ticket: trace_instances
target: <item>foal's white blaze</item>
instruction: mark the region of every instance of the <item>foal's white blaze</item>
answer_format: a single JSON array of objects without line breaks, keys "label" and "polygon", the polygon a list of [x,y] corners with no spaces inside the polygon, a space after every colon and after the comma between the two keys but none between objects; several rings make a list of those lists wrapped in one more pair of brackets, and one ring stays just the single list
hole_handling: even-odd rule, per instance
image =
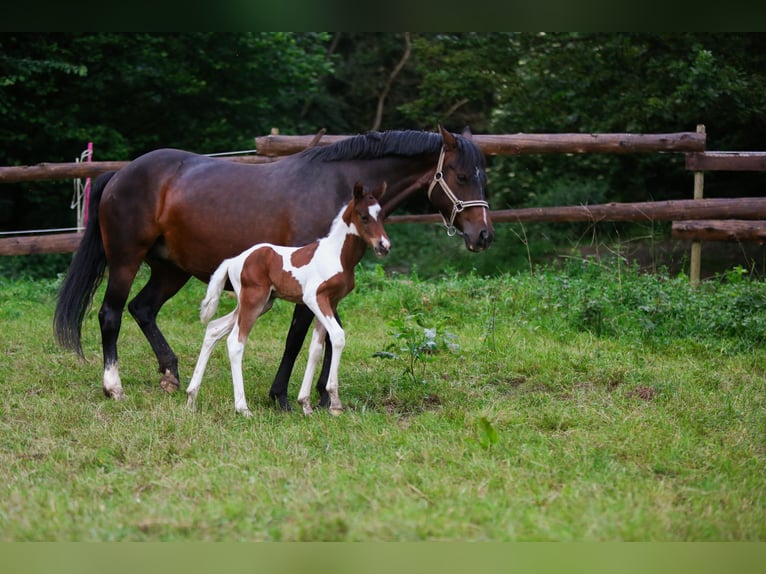
[{"label": "foal's white blaze", "polygon": [[[368,210],[369,215],[371,216],[373,220],[377,221],[380,214],[382,208],[380,204],[376,204],[369,207]],[[380,238],[380,244],[387,252],[391,247],[390,240],[384,236]]]}]

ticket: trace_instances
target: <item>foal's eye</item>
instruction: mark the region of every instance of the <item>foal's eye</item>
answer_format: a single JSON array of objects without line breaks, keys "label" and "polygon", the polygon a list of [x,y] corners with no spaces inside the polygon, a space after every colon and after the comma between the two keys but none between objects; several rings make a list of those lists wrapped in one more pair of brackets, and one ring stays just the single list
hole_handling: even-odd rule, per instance
[{"label": "foal's eye", "polygon": [[365,223],[369,222],[370,218],[370,216],[366,214],[361,216],[361,220]]}]

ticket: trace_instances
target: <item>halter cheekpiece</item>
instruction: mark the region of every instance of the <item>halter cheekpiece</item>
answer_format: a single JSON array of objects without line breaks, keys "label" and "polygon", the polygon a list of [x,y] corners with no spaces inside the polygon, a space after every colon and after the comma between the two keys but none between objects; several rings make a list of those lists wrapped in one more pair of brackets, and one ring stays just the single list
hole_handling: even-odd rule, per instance
[{"label": "halter cheekpiece", "polygon": [[443,221],[449,236],[454,236],[457,232],[454,222],[457,214],[461,212],[468,207],[483,207],[489,210],[489,205],[487,201],[483,200],[473,200],[463,201],[457,198],[444,179],[443,172],[443,165],[445,154],[445,148],[442,146],[439,157],[436,171],[428,189],[428,199],[431,200],[431,195],[434,188],[438,184],[452,204],[452,210],[449,220],[441,213]]}]

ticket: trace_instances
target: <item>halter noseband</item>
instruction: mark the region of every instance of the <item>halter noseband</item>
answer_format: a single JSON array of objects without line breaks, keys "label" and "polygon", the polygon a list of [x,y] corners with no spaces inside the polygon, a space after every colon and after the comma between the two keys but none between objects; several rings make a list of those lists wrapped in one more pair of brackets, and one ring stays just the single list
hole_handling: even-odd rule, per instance
[{"label": "halter noseband", "polygon": [[432,192],[436,185],[440,185],[447,198],[452,202],[452,211],[449,220],[441,213],[444,224],[447,230],[448,236],[454,236],[457,232],[454,223],[457,214],[461,212],[468,207],[483,207],[489,210],[489,205],[487,201],[483,200],[475,200],[463,201],[457,198],[448,185],[443,176],[443,165],[445,154],[445,148],[442,146],[439,157],[436,171],[429,186],[427,195],[430,202]]}]

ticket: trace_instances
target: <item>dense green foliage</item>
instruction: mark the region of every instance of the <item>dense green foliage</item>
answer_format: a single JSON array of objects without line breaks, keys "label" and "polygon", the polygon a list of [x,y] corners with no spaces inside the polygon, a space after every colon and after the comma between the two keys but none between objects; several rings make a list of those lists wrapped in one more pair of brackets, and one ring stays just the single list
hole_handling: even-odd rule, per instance
[{"label": "dense green foliage", "polygon": [[[3,281],[0,292],[0,489],[0,540],[77,541],[307,540],[762,541],[764,537],[766,406],[766,287],[735,272],[694,291],[684,279],[577,260],[566,270],[547,269],[492,278],[470,275],[429,282],[412,275],[390,276],[364,262],[356,290],[341,305],[348,341],[341,366],[340,394],[346,409],[337,419],[320,410],[310,417],[280,413],[266,399],[292,310],[280,303],[257,323],[244,359],[247,396],[254,418],[234,414],[229,366],[223,345],[213,353],[194,414],[186,411],[183,391],[169,396],[158,388],[154,359],[135,322],[125,319],[119,365],[128,399],[117,403],[102,397],[97,313],[89,313],[84,328],[85,362],[55,346],[50,326],[57,281]],[[204,330],[196,318],[204,286],[190,283],[164,308],[159,321],[179,355],[184,385],[194,365]],[[301,354],[289,395],[294,404],[305,356]]]},{"label": "dense green foliage", "polygon": [[[0,35],[0,165],[71,161],[93,140],[96,159],[127,160],[153,148],[169,146],[207,153],[253,148],[253,138],[277,128],[283,133],[354,133],[372,129],[432,129],[440,122],[457,131],[469,124],[476,133],[554,132],[629,132],[660,133],[694,130],[698,123],[707,125],[709,149],[763,149],[760,135],[766,128],[766,106],[761,95],[766,87],[766,35],[711,33],[619,34],[573,33],[258,33],[45,33]],[[679,155],[520,156],[491,159],[489,179],[492,208],[602,201],[638,201],[690,196],[691,180]],[[74,216],[68,211],[69,183],[55,183],[5,184],[0,192],[0,230],[70,226]],[[763,175],[727,174],[707,177],[706,194],[712,196],[761,194]],[[422,197],[406,207],[411,210],[425,209]]]}]

